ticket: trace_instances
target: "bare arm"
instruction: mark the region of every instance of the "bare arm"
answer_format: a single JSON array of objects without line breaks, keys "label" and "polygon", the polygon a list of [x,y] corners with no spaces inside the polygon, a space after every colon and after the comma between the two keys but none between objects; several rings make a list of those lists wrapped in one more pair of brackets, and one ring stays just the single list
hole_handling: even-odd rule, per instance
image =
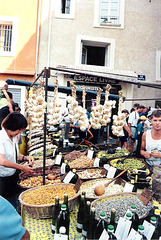
[{"label": "bare arm", "polygon": [[25,233],[21,239],[22,240],[30,240],[30,235],[27,229],[25,232]]},{"label": "bare arm", "polygon": [[23,165],[12,162],[7,159],[6,158],[3,154],[0,154],[0,166],[4,166],[5,167],[17,169],[27,173],[32,172],[33,172],[33,170],[30,166],[29,168],[29,164],[27,164]]},{"label": "bare arm", "polygon": [[144,132],[142,138],[141,148],[140,153],[141,155],[148,159],[149,157],[150,159],[151,154],[150,156],[150,152],[149,154],[145,149],[146,143],[146,132]]},{"label": "bare arm", "polygon": [[6,90],[4,89],[2,90],[6,98],[11,105],[12,103],[12,99],[10,99],[8,94]]},{"label": "bare arm", "polygon": [[131,135],[131,131],[128,125],[124,124],[123,128],[128,132],[129,138]]}]

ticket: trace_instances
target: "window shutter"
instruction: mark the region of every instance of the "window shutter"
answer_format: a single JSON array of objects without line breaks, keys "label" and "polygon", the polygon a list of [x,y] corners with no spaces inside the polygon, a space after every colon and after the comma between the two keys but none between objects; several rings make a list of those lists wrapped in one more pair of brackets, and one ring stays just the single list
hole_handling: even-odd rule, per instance
[{"label": "window shutter", "polygon": [[16,104],[17,102],[20,108],[21,106],[21,89],[9,88],[8,87],[8,91],[12,93],[13,95],[13,100]]},{"label": "window shutter", "polygon": [[101,21],[105,22],[106,23],[119,23],[119,0],[101,0]]},{"label": "window shutter", "polygon": [[70,0],[66,0],[66,7],[64,8],[66,8],[65,12],[66,14],[70,14]]}]

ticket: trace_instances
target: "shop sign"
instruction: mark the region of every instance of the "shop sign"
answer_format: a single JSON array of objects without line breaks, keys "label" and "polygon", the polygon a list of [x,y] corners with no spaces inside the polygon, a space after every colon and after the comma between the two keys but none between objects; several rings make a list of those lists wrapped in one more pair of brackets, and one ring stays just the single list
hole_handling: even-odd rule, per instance
[{"label": "shop sign", "polygon": [[112,79],[108,79],[106,78],[94,76],[88,75],[74,75],[74,81],[83,83],[87,83],[100,84],[116,84],[116,81]]},{"label": "shop sign", "polygon": [[145,75],[138,75],[138,80],[143,81],[145,81]]}]

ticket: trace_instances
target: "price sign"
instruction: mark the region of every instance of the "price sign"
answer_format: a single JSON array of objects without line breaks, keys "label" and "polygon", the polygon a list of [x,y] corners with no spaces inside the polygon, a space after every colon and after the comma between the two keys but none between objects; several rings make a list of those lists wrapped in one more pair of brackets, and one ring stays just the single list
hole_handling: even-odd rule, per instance
[{"label": "price sign", "polygon": [[62,157],[62,155],[60,154],[56,156],[55,165],[60,165]]},{"label": "price sign", "polygon": [[93,158],[94,151],[90,150],[88,150],[87,157],[91,159]]},{"label": "price sign", "polygon": [[99,167],[100,158],[99,160],[99,158],[95,158],[94,165],[94,167]]},{"label": "price sign", "polygon": [[117,169],[111,166],[108,171],[107,176],[107,178],[114,178],[114,176],[116,172]]}]

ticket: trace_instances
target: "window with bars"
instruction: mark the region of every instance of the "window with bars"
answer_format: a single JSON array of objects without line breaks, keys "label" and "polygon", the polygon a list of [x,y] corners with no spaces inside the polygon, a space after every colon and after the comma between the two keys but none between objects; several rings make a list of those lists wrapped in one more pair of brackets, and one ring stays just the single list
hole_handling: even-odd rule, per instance
[{"label": "window with bars", "polygon": [[0,52],[11,52],[12,34],[12,24],[0,24]]},{"label": "window with bars", "polygon": [[120,22],[119,18],[120,12],[120,0],[101,0],[100,9],[100,23],[115,24],[119,24]]}]

